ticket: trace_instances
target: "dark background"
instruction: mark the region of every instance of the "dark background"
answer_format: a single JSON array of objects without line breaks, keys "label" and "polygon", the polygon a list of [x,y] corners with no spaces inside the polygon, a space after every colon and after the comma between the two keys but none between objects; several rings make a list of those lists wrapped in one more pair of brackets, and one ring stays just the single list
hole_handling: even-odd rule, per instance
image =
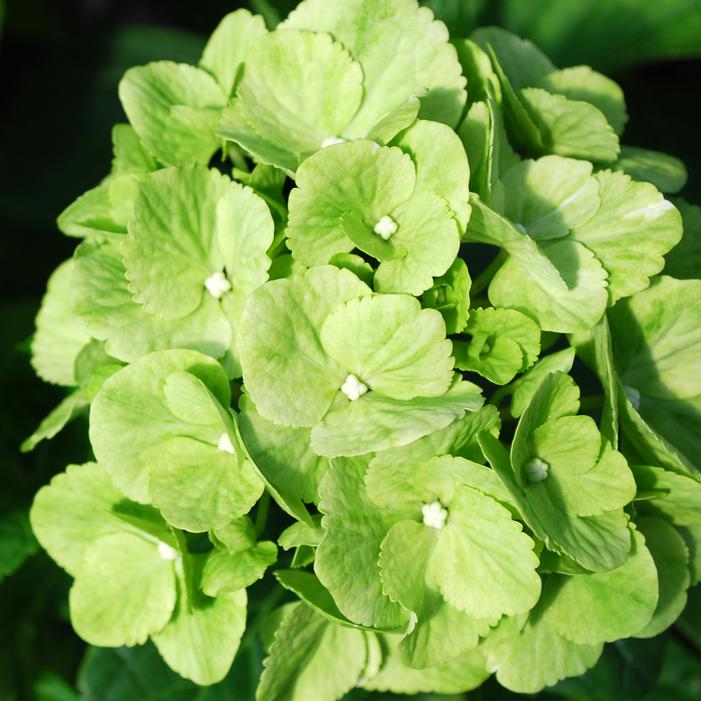
[{"label": "dark background", "polygon": [[[60,399],[60,392],[34,378],[28,361],[27,344],[47,277],[60,261],[70,256],[76,241],[63,237],[55,228],[55,218],[63,208],[108,173],[111,156],[110,131],[113,123],[125,120],[117,96],[117,83],[127,67],[162,58],[196,63],[207,36],[226,13],[242,5],[284,16],[291,2],[200,0],[194,3],[161,0],[0,0],[0,14],[4,8],[0,40],[0,419],[0,514],[27,508],[35,491],[68,462],[80,462],[88,456],[84,424],[74,424],[61,437],[42,445],[31,456],[19,456],[18,445]],[[613,76],[625,90],[630,118],[623,143],[666,151],[685,160],[690,178],[683,196],[701,203],[701,60],[701,0],[437,0],[426,0],[449,24],[455,36],[468,35],[474,22],[503,24],[537,40],[560,67],[585,62]],[[69,580],[38,551],[13,575],[0,582],[0,700],[74,701],[71,689],[84,649],[66,621],[65,599]],[[681,688],[655,699],[701,698],[701,672],[685,637],[673,634],[671,639],[618,648],[579,691],[593,701],[612,677],[621,685],[610,698],[624,699],[623,690],[637,699],[654,681],[669,643],[687,663],[664,673],[678,678]],[[494,691],[483,698],[498,699]]]}]

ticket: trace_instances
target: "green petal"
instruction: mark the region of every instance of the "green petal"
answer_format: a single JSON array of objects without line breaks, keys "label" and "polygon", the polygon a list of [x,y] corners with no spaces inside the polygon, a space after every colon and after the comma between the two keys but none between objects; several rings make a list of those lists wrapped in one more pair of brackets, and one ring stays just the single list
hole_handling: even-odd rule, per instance
[{"label": "green petal", "polygon": [[79,353],[91,338],[79,325],[71,313],[70,302],[70,294],[74,263],[70,258],[55,269],[49,279],[46,293],[42,300],[42,304],[36,319],[36,329],[31,345],[32,357],[31,362],[35,371],[44,381],[67,386],[77,385],[74,369],[74,364]]},{"label": "green petal", "polygon": [[162,630],[171,617],[176,601],[176,591],[173,561],[162,557],[156,544],[130,534],[104,535],[86,550],[69,597],[71,621],[77,633],[92,645],[112,647],[145,643],[148,636]]},{"label": "green petal", "polygon": [[434,279],[433,286],[424,293],[421,298],[422,306],[438,310],[443,317],[446,327],[446,333],[450,335],[461,332],[465,327],[469,314],[470,294],[471,279],[465,262],[457,257],[446,273]]},{"label": "green petal", "polygon": [[611,167],[616,170],[620,170],[628,174],[636,181],[649,182],[662,192],[667,193],[675,193],[681,190],[686,183],[688,174],[684,163],[679,159],[671,155],[652,150],[628,146],[622,146],[620,155],[617,161]]},{"label": "green petal", "polygon": [[201,427],[196,434],[196,427],[180,419],[169,409],[163,394],[163,387],[167,377],[175,371],[184,370],[201,379],[225,407],[229,401],[229,380],[218,363],[194,351],[170,350],[147,355],[113,375],[103,386],[92,404],[90,424],[90,439],[96,455],[116,484],[129,497],[144,503],[150,503],[149,479],[162,443],[172,437],[201,435],[215,445],[220,434],[226,430],[224,425]]},{"label": "green petal", "polygon": [[377,295],[351,300],[338,307],[328,316],[321,329],[320,339],[326,353],[348,373],[352,373],[367,385],[370,392],[402,400],[410,400],[419,396],[439,396],[446,392],[452,380],[453,361],[450,342],[445,339],[445,325],[439,313],[434,310],[421,309],[417,300],[407,295]]},{"label": "green petal", "polygon": [[55,476],[50,484],[40,489],[35,498],[30,514],[32,529],[41,545],[59,565],[75,576],[80,569],[87,550],[96,540],[125,533],[141,536],[149,535],[171,543],[172,537],[164,521],[154,509],[130,503],[112,483],[104,469],[95,463],[88,463],[84,465],[69,465],[65,472]]},{"label": "green petal", "polygon": [[403,609],[383,594],[377,562],[380,552],[380,545],[387,532],[395,522],[405,517],[405,512],[378,507],[369,500],[363,482],[369,461],[361,459],[336,459],[321,484],[319,509],[324,515],[322,523],[326,533],[318,548],[314,568],[322,584],[329,590],[342,613],[355,623],[382,628],[399,628],[406,624],[407,616]]},{"label": "green petal", "polygon": [[247,53],[243,77],[238,85],[234,103],[224,113],[220,127],[221,135],[236,142],[264,162],[275,165],[292,174],[304,158],[319,150],[327,139],[341,137],[361,103],[363,78],[361,69],[341,45],[326,34],[293,30],[273,32],[259,37]]},{"label": "green petal", "polygon": [[[643,629],[650,621],[658,603],[658,578],[655,563],[646,546],[644,537],[633,530],[633,545],[628,560],[619,568],[606,572],[571,576],[551,575],[545,583],[544,599],[548,604],[543,615],[545,621],[560,634],[580,644],[596,644],[602,642],[611,642],[634,635]],[[581,615],[583,610],[587,612],[586,616]]]},{"label": "green petal", "polygon": [[260,414],[269,420],[289,426],[312,426],[323,418],[336,398],[348,374],[326,353],[318,337],[324,322],[334,310],[349,300],[371,294],[369,288],[350,272],[329,266],[319,266],[289,279],[276,280],[267,283],[250,295],[244,308],[239,327],[238,343],[245,384]]},{"label": "green petal", "polygon": [[[289,197],[288,245],[295,258],[308,266],[326,263],[334,254],[352,251],[354,244],[341,227],[340,217],[347,212],[359,214],[370,233],[381,218],[391,213],[412,195],[416,182],[416,171],[409,156],[396,147],[379,147],[374,142],[363,140],[325,148],[304,162],[296,174],[296,186]],[[389,247],[394,245],[393,236],[387,243]],[[372,234],[381,242],[380,236]]]},{"label": "green petal", "polygon": [[623,92],[618,84],[606,76],[584,65],[571,67],[549,73],[533,84],[555,94],[562,95],[571,100],[587,102],[600,110],[616,133],[620,136],[628,119]]},{"label": "green petal", "polygon": [[516,374],[524,371],[534,363],[540,352],[540,328],[531,318],[519,312],[509,309],[478,308],[472,311],[464,332],[472,337],[470,341],[454,340],[454,349],[457,367],[462,370],[477,372],[496,384],[505,384],[511,381]]},{"label": "green petal", "polygon": [[180,675],[200,685],[214,684],[225,677],[233,661],[245,628],[247,599],[245,590],[224,594],[213,599],[198,591],[200,562],[195,561],[195,556],[188,556],[192,570],[178,575],[178,600],[173,617],[163,630],[152,637],[159,652],[167,664]]},{"label": "green petal", "polygon": [[637,633],[636,637],[650,638],[661,633],[672,625],[682,613],[687,603],[687,591],[690,585],[689,560],[689,551],[682,536],[664,520],[656,518],[646,517],[636,520],[637,526],[645,538],[646,545],[654,560],[658,575],[659,585],[659,599],[651,621]]},{"label": "green petal", "polygon": [[577,100],[571,100],[561,95],[556,95],[539,88],[527,88],[520,91],[519,96],[530,114],[531,118],[543,134],[544,151],[548,153],[606,163],[617,160],[620,150],[618,137],[602,112],[590,103]]},{"label": "green petal", "polygon": [[113,153],[112,168],[114,172],[128,172],[147,173],[158,169],[158,163],[154,158],[145,148],[134,128],[129,124],[116,124],[112,129],[112,139]]},{"label": "green petal", "polygon": [[216,550],[208,554],[202,573],[202,590],[209,596],[215,597],[229,592],[233,592],[247,587],[262,578],[267,568],[277,560],[277,548],[275,544],[269,541],[263,541],[247,549],[233,553],[222,550]]},{"label": "green petal", "polygon": [[462,417],[466,411],[476,411],[482,406],[483,400],[478,387],[469,382],[456,382],[444,395],[435,397],[419,397],[409,400],[398,400],[370,392],[354,402],[345,402],[345,406],[330,412],[323,420],[312,429],[312,448],[317,454],[332,457],[343,455],[359,455],[406,445],[422,437],[445,427],[453,421]]},{"label": "green petal", "polygon": [[653,186],[646,183],[636,183],[624,174],[610,171],[596,173],[601,193],[601,206],[596,215],[583,225],[575,227],[574,236],[594,253],[608,273],[608,284],[611,303],[622,297],[626,297],[647,287],[649,278],[661,271],[664,266],[663,256],[680,240],[682,233],[682,222],[679,212]]},{"label": "green petal", "polygon": [[82,413],[90,405],[83,390],[76,390],[67,396],[45,417],[31,435],[22,442],[20,449],[22,453],[31,452],[40,442],[53,438],[71,421]]},{"label": "green petal", "polygon": [[160,61],[129,69],[121,80],[119,87],[119,96],[130,122],[145,146],[158,160],[167,165],[197,162],[205,165],[219,146],[216,129],[220,113],[226,102],[226,96],[213,77],[206,72],[193,66],[165,61]]},{"label": "green petal", "polygon": [[312,698],[319,701],[337,701],[355,686],[366,664],[367,652],[364,634],[360,631],[331,623],[305,604],[298,604],[285,615],[275,633],[275,637],[264,663],[264,668],[256,694],[257,701],[305,701]]},{"label": "green petal", "polygon": [[632,467],[637,484],[639,500],[635,506],[643,513],[667,519],[677,526],[690,526],[701,522],[701,484],[696,480],[659,467],[637,465]]},{"label": "green petal", "polygon": [[600,206],[599,187],[597,182],[592,176],[592,165],[587,162],[553,156],[546,156],[539,159],[522,161],[504,173],[494,187],[492,205],[532,238],[542,240],[566,236],[570,230],[587,222],[596,213]]},{"label": "green petal", "polygon": [[383,117],[394,110],[409,97],[427,91],[421,101],[421,117],[455,126],[459,120],[466,98],[464,88],[465,84],[455,50],[450,44],[447,29],[442,23],[434,21],[432,13],[425,8],[417,9],[414,0],[393,0],[379,4],[370,0],[352,0],[342,3],[329,3],[324,0],[306,0],[298,5],[281,27],[329,32],[346,47],[362,67],[364,79],[364,97],[361,107],[345,133],[350,138],[362,137]]},{"label": "green petal", "polygon": [[258,15],[252,15],[248,10],[240,9],[226,15],[220,22],[208,40],[199,63],[200,67],[208,71],[216,78],[227,97],[232,94],[235,83],[240,67],[246,58],[251,46],[256,39],[267,32],[263,18]]},{"label": "green petal", "polygon": [[538,559],[533,552],[534,542],[523,532],[520,524],[512,520],[508,511],[492,499],[468,487],[459,487],[449,505],[446,526],[440,530],[430,566],[442,595],[451,605],[475,617],[488,618],[525,612],[534,606],[540,595],[540,579],[536,571]]}]

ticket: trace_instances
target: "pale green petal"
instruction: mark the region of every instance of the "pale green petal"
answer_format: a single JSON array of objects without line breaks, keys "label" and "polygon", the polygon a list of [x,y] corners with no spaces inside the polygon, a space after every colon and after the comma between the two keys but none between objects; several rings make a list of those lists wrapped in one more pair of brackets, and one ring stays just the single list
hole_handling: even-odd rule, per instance
[{"label": "pale green petal", "polygon": [[554,94],[562,95],[571,100],[587,102],[596,107],[602,112],[611,126],[618,135],[622,134],[625,125],[628,120],[623,92],[617,83],[599,72],[592,70],[589,66],[581,65],[554,71],[540,78],[533,86],[542,88]]},{"label": "pale green petal", "polygon": [[655,563],[646,546],[644,537],[638,531],[633,531],[633,544],[628,560],[619,568],[606,572],[570,576],[552,575],[545,581],[544,600],[547,604],[543,616],[544,620],[561,635],[580,644],[596,644],[602,642],[611,642],[634,635],[643,629],[650,621],[658,603],[658,577]]},{"label": "pale green petal", "polygon": [[158,169],[158,163],[154,158],[145,148],[134,128],[129,124],[116,124],[112,129],[112,137],[113,155],[112,166],[113,172],[132,172],[147,173]]},{"label": "pale green petal", "polygon": [[221,550],[214,551],[208,554],[202,573],[202,589],[208,596],[216,596],[246,588],[258,580],[262,578],[267,568],[277,560],[277,548],[275,544],[269,541],[263,541],[248,549],[233,553]]},{"label": "pale green petal", "polygon": [[664,256],[682,237],[682,223],[680,213],[651,184],[637,183],[621,172],[603,171],[596,174],[601,194],[601,207],[594,217],[582,226],[575,227],[574,236],[594,253],[608,273],[608,284],[611,303],[648,287],[648,279],[662,270],[664,266]]},{"label": "pale green petal", "polygon": [[291,175],[303,159],[321,148],[326,139],[340,137],[355,114],[361,102],[363,77],[361,68],[340,44],[333,41],[328,34],[287,30],[263,35],[256,40],[247,52],[244,75],[237,87],[235,102],[224,113],[220,127],[221,135],[236,142],[266,163],[279,166]]},{"label": "pale green petal", "polygon": [[156,543],[125,533],[100,537],[86,550],[69,595],[71,621],[77,633],[90,644],[109,647],[126,646],[145,643],[149,635],[159,632],[170,620],[176,601],[176,590],[173,560],[162,558]]},{"label": "pale green petal", "polygon": [[663,193],[675,193],[682,189],[686,183],[688,174],[684,163],[679,159],[671,155],[656,151],[629,146],[622,146],[619,158],[612,166],[613,169],[623,171],[637,181],[647,181]]},{"label": "pale green petal", "polygon": [[[308,159],[298,170],[295,180],[297,186],[289,195],[288,245],[295,259],[309,265],[327,263],[334,254],[351,251],[355,246],[341,227],[340,217],[347,212],[357,213],[370,232],[383,216],[388,215],[412,195],[416,182],[416,170],[409,155],[396,148],[381,147],[370,141],[362,140],[328,147]],[[388,247],[394,245],[394,236],[387,243]],[[373,235],[381,243],[380,236]]]},{"label": "pale green petal", "polygon": [[375,275],[375,286],[378,292],[406,292],[418,296],[433,285],[433,278],[444,274],[454,261],[459,251],[460,235],[456,221],[450,212],[446,200],[430,192],[423,192],[415,195],[392,213],[392,218],[398,226],[397,231],[391,236],[390,240],[394,246],[406,249],[406,256],[381,261]]},{"label": "pale green petal", "polygon": [[479,388],[470,382],[457,382],[444,395],[435,397],[417,397],[411,400],[397,400],[371,392],[352,402],[346,402],[344,407],[332,411],[312,429],[312,448],[317,454],[333,457],[344,455],[358,455],[403,446],[435,431],[444,428],[454,420],[462,417],[466,411],[476,411],[482,406],[483,400]]},{"label": "pale green petal", "polygon": [[158,160],[167,165],[196,162],[206,164],[219,146],[216,129],[220,113],[228,97],[210,74],[193,66],[165,61],[161,61],[129,69],[121,80],[119,87],[120,100],[130,122],[145,146]]},{"label": "pale green petal", "polygon": [[53,438],[71,421],[78,416],[90,405],[83,390],[76,390],[67,396],[44,418],[36,429],[22,443],[19,449],[23,452],[31,452],[40,442]]},{"label": "pale green petal", "polygon": [[352,373],[367,386],[370,392],[402,400],[443,395],[451,384],[453,367],[452,346],[445,338],[445,326],[440,314],[434,310],[422,309],[417,300],[407,295],[376,295],[352,300],[336,308],[327,318],[322,327],[320,337],[323,348],[332,359],[348,373]]},{"label": "pale green petal", "polygon": [[417,9],[416,0],[391,0],[381,3],[370,0],[349,0],[339,3],[322,0],[304,0],[281,26],[329,32],[346,47],[362,67],[364,78],[364,97],[361,108],[345,132],[349,138],[363,137],[383,117],[397,108],[410,96],[427,91],[421,101],[421,118],[443,122],[454,128],[460,118],[466,97],[464,88],[465,84],[455,50],[449,43],[448,31],[442,23],[434,21],[432,13],[426,8]]},{"label": "pale green petal", "polygon": [[419,119],[415,124],[401,134],[394,143],[411,156],[416,168],[416,192],[432,191],[447,201],[459,224],[460,232],[464,231],[469,218],[470,208],[468,203],[469,193],[470,168],[465,150],[459,137],[452,129],[443,124]]},{"label": "pale green petal", "polygon": [[539,599],[541,586],[537,572],[538,558],[533,552],[534,543],[522,530],[522,525],[512,520],[508,511],[494,500],[468,487],[459,487],[449,505],[446,525],[439,531],[437,542],[431,560],[430,569],[444,598],[453,606],[472,616],[486,618],[517,614],[530,610]]},{"label": "pale green petal", "polygon": [[[116,484],[128,496],[136,501],[150,503],[149,480],[162,441],[172,437],[198,435],[194,426],[176,417],[168,407],[163,394],[163,386],[166,379],[172,372],[184,370],[201,379],[224,406],[228,406],[230,390],[227,377],[219,364],[200,353],[184,350],[169,350],[150,354],[119,371],[105,383],[92,404],[90,423],[90,438],[95,454]],[[219,436],[225,429],[223,423],[221,427],[203,427],[199,429],[215,445]]]},{"label": "pale green petal", "polygon": [[350,620],[363,625],[381,628],[399,628],[405,625],[408,617],[402,608],[383,594],[377,563],[383,538],[394,523],[406,517],[406,511],[396,511],[374,505],[368,498],[363,481],[369,462],[365,459],[336,459],[321,484],[319,509],[324,515],[322,523],[326,533],[317,550],[314,569],[322,584],[331,592],[338,607]]},{"label": "pale green petal", "polygon": [[217,300],[207,294],[195,313],[180,319],[164,319],[146,312],[142,305],[135,303],[128,287],[125,267],[116,241],[102,244],[84,243],[76,252],[71,294],[71,305],[77,320],[94,338],[105,341],[106,351],[115,358],[131,362],[152,351],[171,348],[190,348],[214,357],[222,357],[231,343],[232,327]]},{"label": "pale green petal", "polygon": [[650,517],[636,519],[636,525],[645,538],[646,545],[653,558],[657,570],[659,583],[659,599],[651,621],[637,633],[636,637],[648,638],[658,635],[671,626],[683,612],[687,602],[687,591],[691,583],[689,569],[689,551],[682,536],[664,520]]},{"label": "pale green petal", "polygon": [[493,382],[502,385],[511,381],[517,373],[523,372],[534,363],[540,352],[540,328],[530,317],[511,309],[478,308],[471,311],[464,333],[472,337],[469,341],[455,340],[454,347],[456,366],[460,369],[476,372]]},{"label": "pale green petal", "polygon": [[74,369],[75,361],[80,351],[89,342],[90,337],[76,322],[71,312],[70,303],[70,292],[74,263],[70,258],[55,269],[49,279],[39,312],[36,318],[36,330],[31,343],[32,356],[31,360],[34,370],[44,381],[67,386],[77,385]]},{"label": "pale green petal", "polygon": [[563,679],[580,675],[597,663],[604,645],[581,645],[568,640],[553,629],[544,618],[541,607],[524,625],[519,622],[519,617],[504,619],[494,633],[488,637],[483,648],[486,655],[489,669],[496,672],[496,679],[503,686],[517,693],[535,693]]},{"label": "pale green petal", "polygon": [[237,651],[241,637],[245,629],[247,599],[245,590],[224,594],[213,599],[204,595],[196,588],[199,584],[198,574],[201,563],[195,561],[196,556],[189,556],[188,566],[195,568],[195,572],[186,572],[178,575],[178,600],[173,617],[163,630],[151,637],[159,652],[167,664],[180,675],[200,685],[210,685],[222,680],[229,670]]},{"label": "pale green petal", "polygon": [[567,333],[587,330],[601,318],[608,302],[607,283],[607,273],[599,261],[586,247],[570,237],[542,245],[541,249],[565,282],[557,283],[549,278],[541,278],[537,271],[522,264],[512,256],[497,273],[489,287],[489,300],[497,307],[510,307],[533,317],[545,331],[554,331]]},{"label": "pale green petal", "polygon": [[239,69],[246,58],[251,46],[256,39],[267,32],[263,18],[259,15],[252,15],[248,10],[240,9],[226,15],[220,22],[208,40],[199,63],[200,67],[210,72],[218,81],[226,97],[232,94]]},{"label": "pale green petal", "polygon": [[410,96],[396,108],[383,116],[370,130],[367,135],[367,138],[384,146],[388,143],[403,130],[409,127],[415,122],[420,109],[421,104],[418,95],[424,93],[423,92]]},{"label": "pale green petal", "polygon": [[369,288],[351,273],[331,266],[319,266],[289,279],[281,279],[267,283],[250,295],[244,308],[238,331],[238,344],[245,384],[260,414],[269,420],[289,426],[312,426],[323,418],[338,395],[348,373],[329,357],[320,342],[319,335],[324,322],[334,309],[351,299],[371,294]]},{"label": "pale green petal", "polygon": [[448,335],[459,333],[465,328],[469,314],[471,278],[465,262],[457,257],[446,273],[434,279],[433,286],[424,293],[421,298],[422,306],[437,309],[443,317]]},{"label": "pale green petal", "polygon": [[263,669],[256,695],[257,701],[307,701],[312,698],[316,701],[337,701],[356,685],[366,664],[367,652],[364,634],[360,631],[332,623],[303,603],[297,605],[286,613],[278,627]]},{"label": "pale green petal", "polygon": [[636,508],[642,513],[664,518],[679,526],[688,526],[701,523],[701,485],[698,481],[677,473],[658,467],[637,465],[632,468],[637,483],[639,500],[636,504]]},{"label": "pale green petal", "polygon": [[42,487],[35,497],[30,514],[32,529],[41,545],[59,565],[75,576],[80,569],[86,551],[97,539],[127,533],[143,536],[148,533],[154,540],[159,539],[171,542],[172,536],[160,515],[152,508],[131,503],[115,488],[104,469],[95,463],[88,463],[84,465],[69,465],[64,473],[57,474],[49,485]]},{"label": "pale green petal", "polygon": [[494,186],[492,206],[509,219],[520,229],[536,240],[550,239],[566,236],[570,230],[587,222],[596,213],[600,206],[599,185],[592,175],[591,163],[552,155],[535,160],[524,160],[508,170]]},{"label": "pale green petal", "polygon": [[531,118],[543,134],[544,151],[548,153],[606,163],[617,160],[620,150],[618,137],[602,112],[590,103],[577,100],[572,100],[560,95],[556,95],[539,88],[527,88],[520,91],[519,96],[530,114]]}]

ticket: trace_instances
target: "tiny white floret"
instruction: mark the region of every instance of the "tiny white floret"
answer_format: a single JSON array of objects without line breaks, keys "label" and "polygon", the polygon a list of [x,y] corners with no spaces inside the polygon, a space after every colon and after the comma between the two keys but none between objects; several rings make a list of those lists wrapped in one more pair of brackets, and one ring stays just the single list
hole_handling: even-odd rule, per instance
[{"label": "tiny white floret", "polygon": [[525,226],[519,223],[515,223],[515,228],[519,230],[521,233],[526,234],[527,234],[527,230]]},{"label": "tiny white floret", "polygon": [[441,529],[445,524],[448,515],[448,511],[443,507],[439,501],[435,501],[428,504],[424,504],[422,507],[423,521],[424,525],[437,529]]},{"label": "tiny white floret", "polygon": [[353,402],[368,391],[368,387],[353,374],[349,374],[341,388],[341,391]]},{"label": "tiny white floret", "polygon": [[218,450],[231,454],[234,454],[234,448],[232,443],[227,433],[222,433],[219,438],[217,446]]},{"label": "tiny white floret", "polygon": [[321,143],[321,148],[323,149],[337,144],[344,143],[346,140],[340,137],[332,136],[333,137],[328,137],[324,139]]},{"label": "tiny white floret", "polygon": [[636,411],[639,409],[641,396],[640,392],[636,389],[628,386],[624,386],[624,392]]},{"label": "tiny white floret", "polygon": [[534,458],[526,464],[524,468],[527,480],[532,483],[542,481],[548,477],[549,471],[549,465],[544,461],[539,458]]},{"label": "tiny white floret", "polygon": [[231,282],[226,277],[223,272],[219,271],[209,276],[204,283],[205,286],[214,299],[220,299],[225,293],[229,292],[232,288]]},{"label": "tiny white floret", "polygon": [[158,552],[162,559],[171,561],[177,559],[178,555],[177,551],[166,543],[159,541],[158,546]]},{"label": "tiny white floret", "polygon": [[388,215],[383,215],[374,226],[374,233],[380,236],[383,240],[387,241],[398,229],[397,223]]}]

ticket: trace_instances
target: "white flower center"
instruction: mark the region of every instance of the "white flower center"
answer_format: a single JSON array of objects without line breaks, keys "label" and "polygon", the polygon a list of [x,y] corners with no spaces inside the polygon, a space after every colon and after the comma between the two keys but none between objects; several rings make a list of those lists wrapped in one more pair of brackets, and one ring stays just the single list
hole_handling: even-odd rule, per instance
[{"label": "white flower center", "polygon": [[374,233],[380,236],[383,240],[387,241],[398,229],[397,223],[388,215],[383,215],[374,226]]},{"label": "white flower center", "polygon": [[226,277],[223,272],[219,271],[209,276],[205,281],[204,285],[215,300],[221,298],[225,293],[229,292],[232,288],[231,282]]},{"label": "white flower center", "polygon": [[222,433],[218,441],[217,447],[220,451],[232,454],[234,454],[234,448],[232,443],[227,433]]},{"label": "white flower center", "polygon": [[443,507],[439,501],[435,501],[428,504],[424,504],[422,507],[423,521],[424,525],[437,529],[441,529],[445,524],[449,512]]},{"label": "white flower center", "polygon": [[539,458],[533,458],[524,467],[527,480],[530,482],[537,482],[545,480],[548,476],[549,470],[549,465]]},{"label": "white flower center", "polygon": [[341,391],[353,402],[368,391],[368,387],[353,374],[349,374],[341,388]]},{"label": "white flower center", "polygon": [[165,543],[159,540],[158,547],[158,552],[162,559],[171,561],[177,559],[178,555],[177,551],[173,548]]},{"label": "white flower center", "polygon": [[337,144],[344,143],[346,140],[340,137],[332,136],[333,137],[328,137],[324,139],[321,143],[321,148],[323,149]]},{"label": "white flower center", "polygon": [[628,386],[624,386],[624,391],[627,397],[637,412],[638,408],[639,410],[641,396],[640,392],[636,389]]}]

